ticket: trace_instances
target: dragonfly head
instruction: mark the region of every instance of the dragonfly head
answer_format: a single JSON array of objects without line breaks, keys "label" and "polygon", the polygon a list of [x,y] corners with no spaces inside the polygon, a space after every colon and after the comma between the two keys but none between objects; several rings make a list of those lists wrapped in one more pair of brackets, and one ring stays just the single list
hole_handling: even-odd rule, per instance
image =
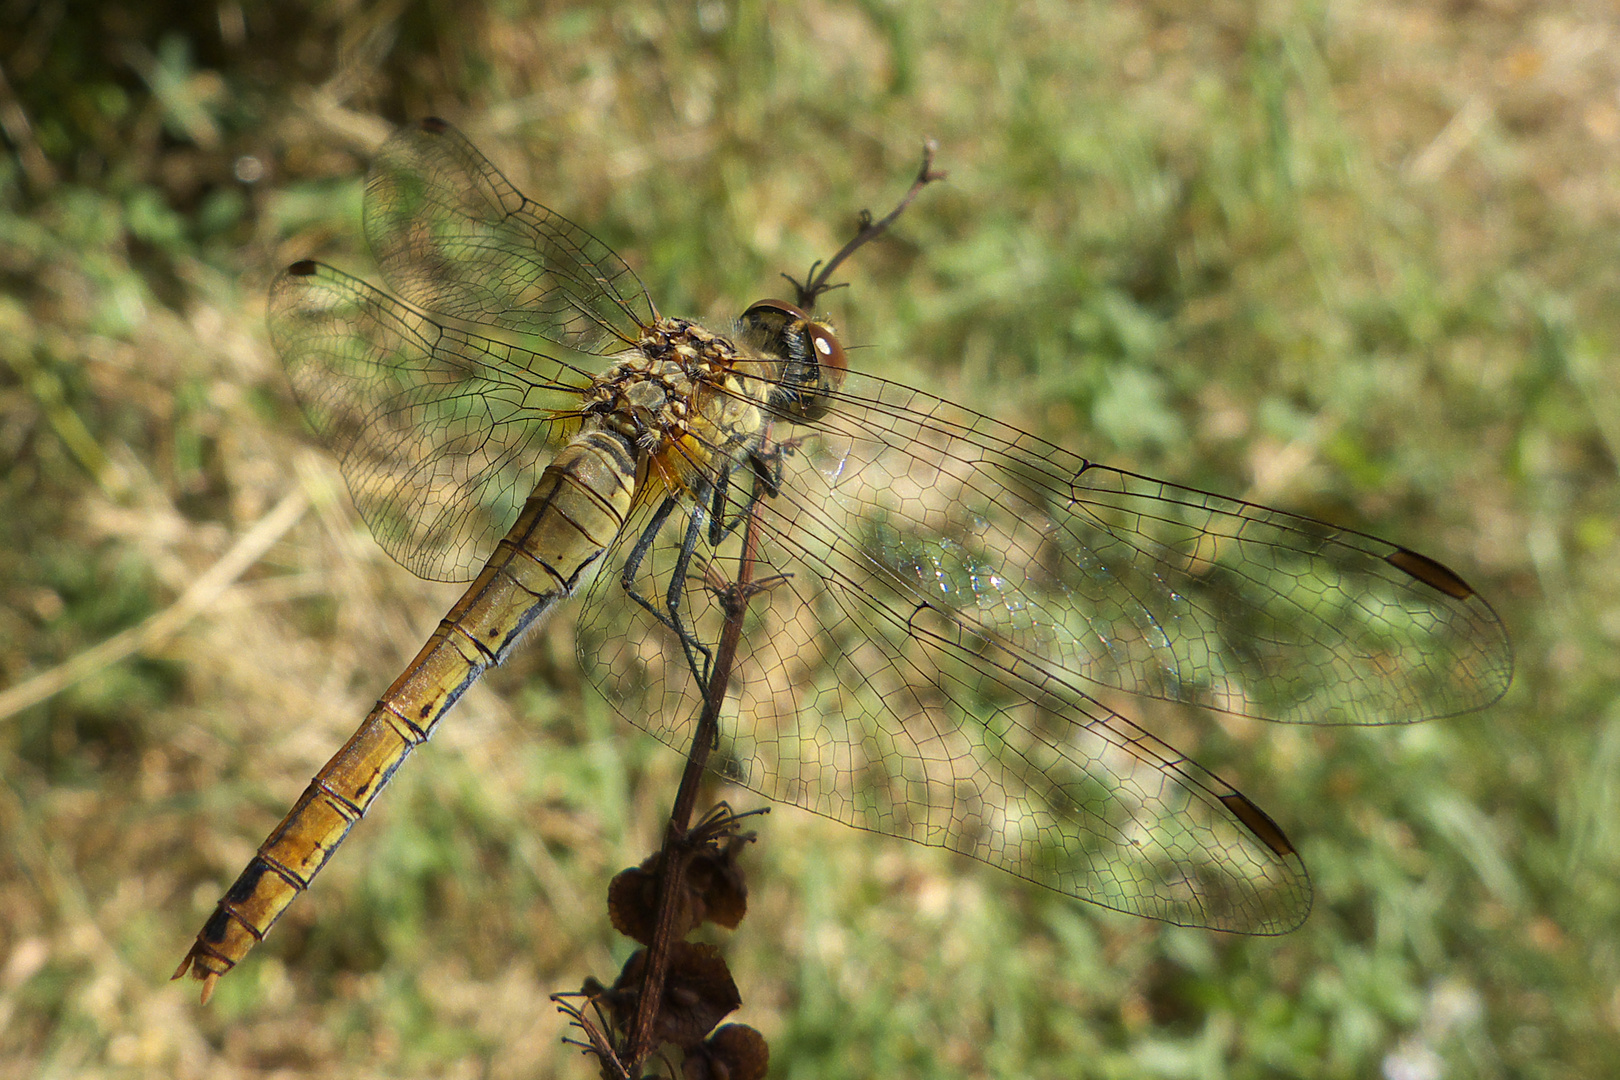
[{"label": "dragonfly head", "polygon": [[753,303],[739,319],[743,330],[764,353],[782,361],[782,370],[770,403],[790,419],[812,421],[824,415],[829,407],[828,396],[841,386],[847,366],[844,350],[830,330],[813,320],[799,308],[784,301],[768,299]]}]

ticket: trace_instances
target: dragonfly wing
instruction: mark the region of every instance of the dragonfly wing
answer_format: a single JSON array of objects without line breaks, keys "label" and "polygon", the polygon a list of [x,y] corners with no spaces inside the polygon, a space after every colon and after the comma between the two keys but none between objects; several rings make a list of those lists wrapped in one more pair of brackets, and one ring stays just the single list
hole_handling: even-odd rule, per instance
[{"label": "dragonfly wing", "polygon": [[386,552],[417,575],[438,580],[469,580],[520,509],[550,457],[547,451],[564,435],[589,373],[547,356],[448,327],[356,279],[320,264],[302,261],[281,275],[272,285],[268,318],[270,333],[304,413],[322,442],[336,455],[362,517]]},{"label": "dragonfly wing", "polygon": [[399,129],[381,148],[369,171],[364,203],[365,232],[389,286],[412,303],[430,311],[542,337],[585,353],[616,353],[632,345],[655,316],[653,306],[631,268],[607,246],[583,228],[523,196],[458,130],[437,119]]},{"label": "dragonfly wing", "polygon": [[[1281,831],[1243,795],[1062,677],[1010,654],[865,549],[859,537],[887,491],[839,470],[824,451],[807,444],[786,449],[783,493],[759,502],[755,586],[713,769],[766,796],[860,827],[960,852],[1076,897],[1160,920],[1248,933],[1282,933],[1298,925],[1310,908],[1310,885],[1303,864]],[[626,717],[677,749],[687,749],[701,705],[700,687],[672,630],[625,593],[623,568],[647,528],[651,507],[625,530],[585,602],[579,652],[587,671]],[[706,504],[684,583],[674,582],[692,513],[674,515],[634,564],[631,589],[666,621],[673,605],[692,639],[713,645],[725,620],[720,592],[736,574],[744,530],[732,529],[716,545],[705,521],[717,506],[729,525],[738,523],[754,473],[734,464],[741,475],[709,474],[722,495]]]},{"label": "dragonfly wing", "polygon": [[1019,659],[1067,680],[1283,722],[1374,724],[1418,721],[1481,709],[1503,695],[1512,675],[1512,650],[1499,616],[1462,579],[1431,559],[1371,536],[1315,520],[1101,466],[997,421],[898,384],[852,375],[824,420],[807,456],[790,527],[842,535],[856,557],[908,581],[917,595]]},{"label": "dragonfly wing", "polygon": [[[852,824],[963,852],[1040,883],[1115,908],[1171,921],[1260,934],[1287,931],[1309,911],[1310,882],[1288,839],[1250,800],[1097,699],[1100,687],[1286,721],[1381,723],[1480,709],[1504,691],[1512,659],[1499,619],[1460,578],[1424,557],[1356,532],[1095,465],[1007,426],[903,386],[852,375],[824,418],[780,445],[781,493],[759,499],[753,597],[716,769],[758,792]],[[684,750],[701,698],[671,632],[635,606],[602,618],[622,597],[620,548],[590,599],[580,657],[627,717]],[[740,529],[713,547],[704,533],[674,601],[695,640],[715,643],[724,619],[716,587],[737,576]],[[678,514],[641,561],[633,586],[668,618],[670,573],[680,562],[683,521]],[[753,478],[710,474],[737,517]]]},{"label": "dragonfly wing", "polygon": [[755,615],[722,771],[743,785],[862,827],[958,851],[1050,888],[1111,908],[1164,921],[1246,933],[1283,933],[1296,927],[1310,910],[1311,890],[1304,864],[1282,833],[1250,800],[1170,746],[1052,672],[1017,660],[947,609],[927,604],[904,578],[798,535],[779,534],[764,548],[769,570],[789,574]]}]

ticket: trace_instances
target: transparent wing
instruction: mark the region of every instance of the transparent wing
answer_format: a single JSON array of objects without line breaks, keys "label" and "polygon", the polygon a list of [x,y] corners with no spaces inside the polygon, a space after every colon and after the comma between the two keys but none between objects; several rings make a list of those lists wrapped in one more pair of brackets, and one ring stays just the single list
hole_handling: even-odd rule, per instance
[{"label": "transparent wing", "polygon": [[920,599],[952,612],[1022,657],[1081,682],[1283,722],[1371,724],[1410,722],[1480,709],[1502,696],[1512,675],[1511,647],[1498,615],[1462,579],[1431,559],[1382,540],[1316,520],[1098,465],[994,420],[893,382],[851,376],[799,471],[807,492],[783,524],[800,536],[814,525],[847,536],[857,555],[906,580]]},{"label": "transparent wing", "polygon": [[301,261],[277,278],[271,289],[268,320],[271,337],[310,425],[337,457],[362,518],[388,554],[419,576],[440,580],[472,579],[533,488],[559,435],[565,434],[590,374],[555,358],[448,327],[356,279],[320,264]]},{"label": "transparent wing", "polygon": [[443,121],[431,119],[400,129],[382,146],[369,171],[364,203],[365,232],[388,285],[408,301],[429,311],[541,337],[585,353],[618,352],[638,341],[640,328],[654,321],[654,307],[632,270],[616,253],[581,227],[521,195],[461,133]]},{"label": "transparent wing", "polygon": [[[1319,522],[1103,468],[990,419],[895,384],[853,375],[814,430],[780,431],[781,493],[760,500],[756,577],[766,585],[750,608],[719,768],[760,793],[865,828],[953,849],[1086,900],[1167,921],[1261,934],[1290,930],[1310,908],[1308,877],[1282,832],[1244,796],[1095,699],[1100,687],[1286,721],[1385,723],[1478,709],[1503,693],[1512,667],[1507,639],[1494,613],[1455,574],[1402,548]],[[700,698],[670,631],[623,601],[615,561],[592,593],[580,655],[613,701],[634,721],[677,748],[688,742]],[[722,618],[714,587],[737,575],[738,531],[712,546],[706,529],[677,604],[698,641],[717,641]],[[680,525],[672,525],[641,567],[635,588],[667,617],[669,575],[679,561]],[[739,514],[752,476],[714,476],[732,516]]]}]

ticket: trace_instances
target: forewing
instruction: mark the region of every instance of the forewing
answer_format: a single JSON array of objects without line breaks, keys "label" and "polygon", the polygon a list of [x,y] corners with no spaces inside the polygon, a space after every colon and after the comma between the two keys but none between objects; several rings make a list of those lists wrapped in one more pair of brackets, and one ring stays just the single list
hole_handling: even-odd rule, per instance
[{"label": "forewing", "polygon": [[638,341],[640,328],[652,322],[655,310],[633,271],[618,255],[584,229],[520,194],[462,134],[441,120],[428,120],[400,129],[380,149],[369,172],[364,203],[365,232],[388,285],[408,301],[431,312],[539,336],[584,353],[616,353]]},{"label": "forewing", "polygon": [[1284,722],[1371,724],[1417,721],[1480,709],[1502,696],[1512,675],[1511,646],[1496,612],[1459,577],[1435,561],[1386,541],[1307,518],[1101,466],[996,421],[895,383],[852,375],[806,451],[807,490],[784,528],[842,533],[854,556],[908,582],[916,596],[1018,659],[1066,680]]},{"label": "forewing", "polygon": [[271,288],[268,320],[271,337],[307,419],[323,443],[336,455],[357,507],[376,539],[392,557],[421,577],[442,580],[470,580],[512,520],[537,481],[556,439],[565,432],[588,374],[551,357],[448,327],[358,280],[318,263],[300,262],[278,277]]}]

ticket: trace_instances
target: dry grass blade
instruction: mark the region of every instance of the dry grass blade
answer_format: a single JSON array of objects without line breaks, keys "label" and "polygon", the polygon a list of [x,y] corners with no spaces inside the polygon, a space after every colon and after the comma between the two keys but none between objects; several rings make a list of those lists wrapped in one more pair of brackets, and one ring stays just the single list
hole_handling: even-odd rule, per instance
[{"label": "dry grass blade", "polygon": [[30,707],[44,701],[105,668],[165,640],[218,600],[225,590],[260,559],[300,519],[310,504],[302,488],[294,488],[254,525],[168,608],[60,664],[0,693],[0,720],[5,720]]}]

